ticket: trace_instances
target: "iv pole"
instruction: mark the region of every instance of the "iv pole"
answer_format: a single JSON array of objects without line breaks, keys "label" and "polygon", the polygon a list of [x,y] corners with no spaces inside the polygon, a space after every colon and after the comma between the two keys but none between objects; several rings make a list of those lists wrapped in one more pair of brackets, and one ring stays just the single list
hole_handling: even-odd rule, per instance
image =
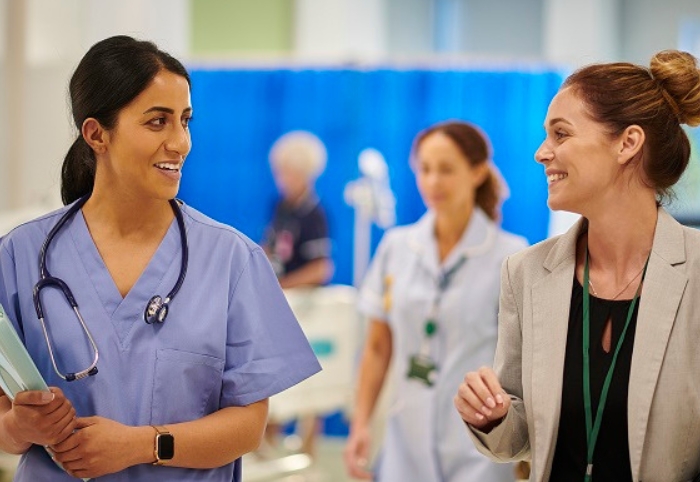
[{"label": "iv pole", "polygon": [[371,148],[365,148],[358,157],[358,164],[361,177],[348,183],[345,188],[344,195],[346,203],[355,209],[354,228],[353,285],[359,288],[370,261],[371,231],[372,223],[383,229],[387,229],[395,224],[395,198],[389,184],[388,168],[383,156],[378,150]]}]

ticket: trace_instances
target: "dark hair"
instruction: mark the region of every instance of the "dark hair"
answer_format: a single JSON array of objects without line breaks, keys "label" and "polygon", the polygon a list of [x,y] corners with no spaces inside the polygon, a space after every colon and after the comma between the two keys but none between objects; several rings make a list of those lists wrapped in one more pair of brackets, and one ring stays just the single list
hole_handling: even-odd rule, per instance
[{"label": "dark hair", "polygon": [[[436,124],[420,132],[414,140],[413,152],[416,153],[422,141],[431,134],[438,132],[445,134],[454,142],[471,166],[477,166],[486,162],[491,159],[491,149],[488,137],[481,129],[472,124],[461,121],[448,121]],[[487,215],[491,219],[496,221],[499,217],[499,209],[503,187],[498,176],[493,169],[489,168],[489,175],[477,189],[475,197],[475,202]]]},{"label": "dark hair", "polygon": [[644,130],[646,139],[641,152],[641,163],[645,182],[655,189],[661,200],[671,194],[671,188],[679,179],[688,165],[690,154],[690,142],[680,124],[700,125],[700,75],[695,57],[688,53],[675,50],[666,50],[656,54],[651,60],[649,69],[629,63],[612,63],[587,66],[575,72],[564,81],[562,89],[571,87],[586,104],[593,119],[607,127],[612,136],[620,135],[629,125],[638,125]]},{"label": "dark hair", "polygon": [[80,133],[84,121],[88,118],[94,118],[107,130],[114,128],[120,111],[142,92],[146,89],[156,75],[163,69],[184,77],[191,84],[188,72],[179,61],[160,49],[153,42],[137,40],[128,36],[114,36],[101,41],[92,46],[79,63],[70,81],[70,96],[73,119],[79,133],[66,155],[62,166],[61,195],[64,204],[68,204],[91,192],[94,184],[96,162],[94,153]]}]

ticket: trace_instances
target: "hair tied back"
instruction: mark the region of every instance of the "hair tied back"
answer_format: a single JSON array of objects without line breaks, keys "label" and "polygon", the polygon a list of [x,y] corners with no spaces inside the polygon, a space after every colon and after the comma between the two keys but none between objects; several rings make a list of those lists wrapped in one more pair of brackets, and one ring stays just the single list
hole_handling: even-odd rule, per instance
[{"label": "hair tied back", "polygon": [[673,98],[662,84],[653,74],[650,69],[648,71],[650,77],[655,84],[658,90],[673,113],[680,123],[683,123],[681,112],[677,102]]}]

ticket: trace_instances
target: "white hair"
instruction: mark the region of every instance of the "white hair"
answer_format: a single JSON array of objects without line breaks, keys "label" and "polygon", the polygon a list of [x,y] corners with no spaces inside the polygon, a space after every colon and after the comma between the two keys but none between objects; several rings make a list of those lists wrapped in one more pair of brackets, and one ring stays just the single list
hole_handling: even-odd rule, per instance
[{"label": "white hair", "polygon": [[327,157],[326,149],[323,143],[318,137],[311,133],[306,131],[291,131],[280,137],[273,145],[270,151],[269,158],[270,162],[273,167],[290,167],[306,175],[308,179],[315,179],[322,173],[325,168]]}]

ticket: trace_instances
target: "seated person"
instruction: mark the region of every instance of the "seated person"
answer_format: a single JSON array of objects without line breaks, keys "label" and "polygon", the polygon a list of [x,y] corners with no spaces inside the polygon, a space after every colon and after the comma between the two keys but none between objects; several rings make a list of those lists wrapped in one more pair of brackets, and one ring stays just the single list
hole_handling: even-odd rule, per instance
[{"label": "seated person", "polygon": [[[275,207],[273,219],[267,229],[263,246],[272,264],[282,288],[286,289],[305,286],[320,286],[326,284],[332,276],[334,267],[330,255],[331,244],[329,239],[327,219],[314,188],[315,181],[324,170],[327,156],[325,147],[318,137],[306,131],[292,131],[280,137],[271,148],[269,158],[274,178],[281,197]],[[320,427],[320,419],[311,415],[299,421],[302,442],[301,451],[313,456],[316,434]],[[274,446],[281,425],[270,419],[266,433],[266,442]]]},{"label": "seated person", "polygon": [[286,289],[301,286],[316,286],[325,284],[333,274],[333,264],[330,258],[330,245],[326,215],[315,192],[314,184],[317,178],[324,170],[326,161],[326,150],[322,142],[313,134],[303,131],[292,131],[279,138],[272,147],[270,154],[271,167],[281,198],[276,205],[273,218],[267,229],[263,246],[274,268],[281,286]]}]

